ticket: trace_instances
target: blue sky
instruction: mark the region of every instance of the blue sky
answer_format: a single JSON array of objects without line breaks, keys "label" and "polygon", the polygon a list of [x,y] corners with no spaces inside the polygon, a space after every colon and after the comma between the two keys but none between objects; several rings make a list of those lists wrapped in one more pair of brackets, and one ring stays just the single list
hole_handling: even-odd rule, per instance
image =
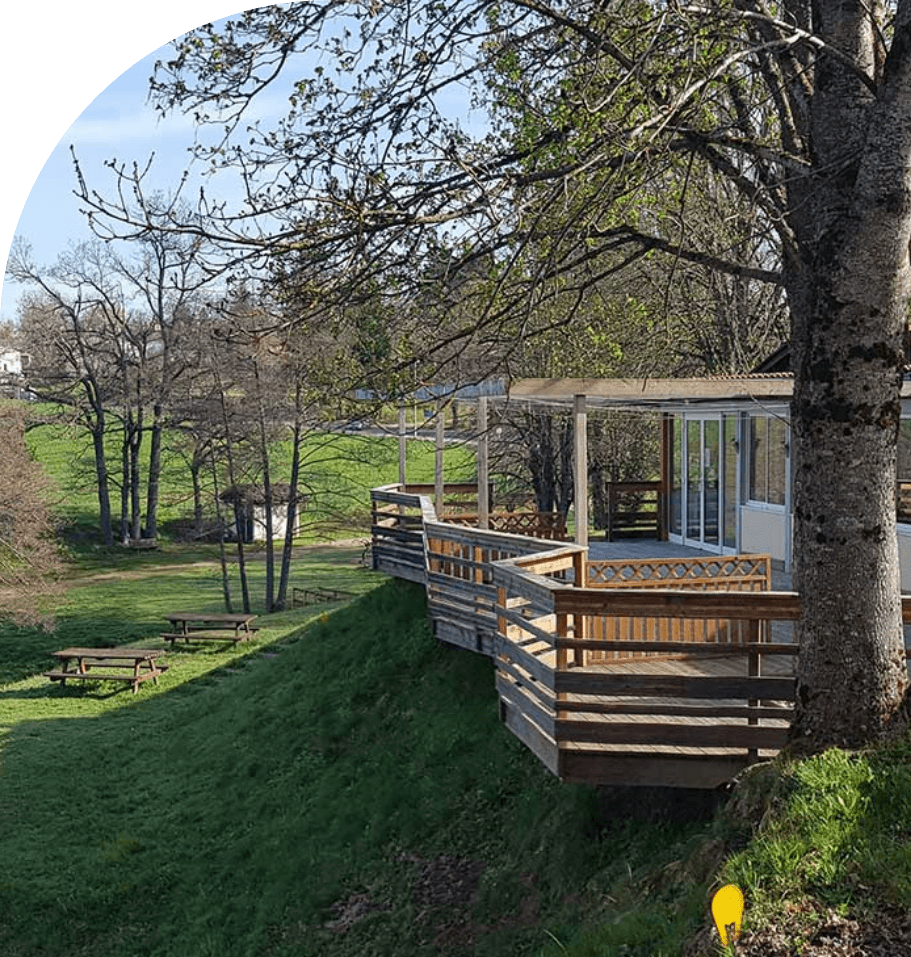
[{"label": "blue sky", "polygon": [[[144,164],[152,153],[156,154],[148,187],[166,192],[177,186],[185,169],[202,173],[202,166],[193,163],[190,151],[196,130],[190,117],[174,113],[162,119],[148,101],[149,81],[156,61],[169,55],[165,45],[137,61],[95,96],[61,138],[48,157],[34,156],[34,166],[20,165],[20,174],[33,182],[13,232],[30,242],[37,264],[50,267],[69,244],[92,238],[73,191],[77,183],[70,148],[74,147],[89,187],[109,195],[115,181],[111,171],[105,168],[105,162],[113,159]],[[24,287],[4,280],[0,311],[2,319],[14,319]],[[273,106],[276,112],[286,105],[280,95],[257,103],[257,116],[265,118]],[[219,194],[223,199],[230,185],[223,180],[219,185]]]},{"label": "blue sky", "polygon": [[[72,192],[76,184],[69,146],[74,145],[90,188],[107,189],[114,179],[102,164],[109,159],[144,163],[153,151],[157,154],[150,186],[167,192],[175,187],[191,159],[188,150],[195,132],[189,118],[177,114],[162,121],[146,102],[150,74],[172,39],[204,23],[216,21],[258,4],[235,0],[161,0],[134,8],[112,0],[85,0],[80,4],[50,0],[42,4],[16,4],[13,13],[4,12],[4,30],[0,38],[0,88],[7,92],[3,100],[6,147],[3,152],[4,188],[0,193],[0,261],[5,265],[13,236],[22,234],[32,245],[37,263],[50,266],[69,243],[91,238]],[[483,118],[470,114],[458,91],[452,90],[440,100],[444,110],[475,131],[484,126]],[[275,116],[288,105],[278,90],[257,99],[251,119]],[[5,280],[0,317],[12,321],[22,287]],[[207,183],[207,194],[229,200],[240,194],[232,189],[231,174],[219,174],[217,181]],[[185,194],[192,198],[199,192],[195,187]]]},{"label": "blue sky", "polygon": [[[108,159],[143,160],[154,150],[158,151],[156,182],[164,189],[190,160],[185,148],[192,142],[193,130],[189,120],[181,115],[160,120],[146,100],[149,80],[156,60],[165,50],[153,52],[137,62],[96,95],[66,132],[40,167],[41,157],[34,155],[35,165],[30,168],[27,163],[20,167],[20,175],[35,179],[15,226],[15,235],[24,237],[33,246],[35,259],[40,265],[51,265],[68,243],[91,238],[73,191],[76,183],[70,146],[75,148],[89,183],[96,182],[101,189],[112,182],[110,174],[102,165]],[[4,281],[0,310],[4,319],[13,319],[23,287]]]}]

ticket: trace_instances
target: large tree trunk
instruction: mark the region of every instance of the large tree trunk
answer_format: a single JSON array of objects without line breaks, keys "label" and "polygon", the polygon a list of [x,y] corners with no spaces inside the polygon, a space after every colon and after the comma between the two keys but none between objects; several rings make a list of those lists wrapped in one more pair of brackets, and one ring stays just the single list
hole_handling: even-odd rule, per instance
[{"label": "large tree trunk", "polygon": [[263,395],[263,386],[258,363],[254,357],[253,366],[257,392],[259,437],[259,450],[263,479],[265,518],[266,550],[265,563],[265,598],[266,612],[271,613],[274,609],[275,598],[274,553],[273,494],[272,490],[271,469],[265,407]]},{"label": "large tree trunk", "polygon": [[136,414],[135,418],[130,414],[129,443],[130,488],[131,516],[131,537],[137,540],[142,537],[141,477],[140,455],[143,433],[142,413],[140,408]]},{"label": "large tree trunk", "polygon": [[157,516],[159,500],[161,464],[161,450],[163,429],[164,428],[162,402],[157,402],[153,409],[153,421],[150,433],[150,451],[148,473],[146,510],[146,536],[151,539],[157,538]]},{"label": "large tree trunk", "polygon": [[113,546],[113,533],[109,486],[109,481],[105,451],[106,416],[104,407],[97,384],[89,377],[85,377],[82,382],[92,410],[90,425],[92,437],[99,509],[99,524],[102,542],[106,546]]},{"label": "large tree trunk", "polygon": [[[814,750],[832,745],[859,746],[905,726],[903,703],[908,683],[903,648],[894,489],[903,356],[902,332],[909,291],[909,240],[911,233],[911,88],[908,14],[905,10],[876,99],[855,73],[824,55],[817,66],[813,112],[814,167],[829,173],[815,185],[813,239],[802,243],[803,260],[792,264],[791,296],[795,390],[792,409],[796,584],[802,598],[796,713],[792,731],[795,742]],[[814,5],[817,34],[852,58],[866,72],[875,76],[872,27],[859,5]]]},{"label": "large tree trunk", "polygon": [[283,610],[286,604],[293,551],[294,534],[299,508],[299,491],[301,447],[303,437],[301,400],[302,396],[302,384],[298,378],[295,391],[295,415],[292,442],[292,457],[287,508],[285,533],[282,551],[279,583],[275,604],[275,610]]},{"label": "large tree trunk", "polygon": [[107,546],[113,545],[113,532],[107,466],[105,458],[104,441],[105,420],[103,413],[99,413],[92,428],[92,435],[99,507],[99,521],[102,543]]}]

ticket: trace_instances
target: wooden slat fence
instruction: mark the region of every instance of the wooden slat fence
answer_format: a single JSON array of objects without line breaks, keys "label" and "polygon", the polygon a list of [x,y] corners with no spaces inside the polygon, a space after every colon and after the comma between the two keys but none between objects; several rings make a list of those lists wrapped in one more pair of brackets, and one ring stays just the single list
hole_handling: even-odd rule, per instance
[{"label": "wooden slat fence", "polygon": [[579,623],[614,614],[629,618],[654,616],[658,604],[661,617],[678,620],[731,618],[757,623],[773,619],[793,620],[799,613],[799,601],[793,593],[750,592],[734,595],[727,592],[570,588],[532,573],[534,559],[527,559],[523,569],[514,562],[499,563],[494,570],[501,624],[496,649],[497,685],[505,724],[561,778],[599,783],[654,784],[699,787],[716,787],[756,758],[773,753],[785,744],[793,697],[793,679],[783,665],[764,675],[765,667],[793,659],[797,646],[757,641],[735,647],[697,642],[630,640],[621,643],[623,652],[657,651],[680,659],[656,663],[594,664],[587,659],[600,642],[580,635]]},{"label": "wooden slat fence", "polygon": [[607,542],[623,538],[634,538],[651,537],[659,539],[663,538],[662,513],[662,484],[658,482],[611,482],[606,485],[607,509],[605,533]]},{"label": "wooden slat fence", "polygon": [[[590,561],[586,563],[586,582],[588,587],[609,589],[648,588],[733,592],[768,591],[771,586],[771,557],[767,555],[735,555],[685,558],[609,561]],[[654,657],[657,652],[623,650],[617,642],[673,642],[688,645],[695,642],[743,645],[747,642],[759,640],[762,623],[729,618],[693,619],[606,615],[587,619],[576,626],[586,638],[604,643],[604,650],[590,650],[585,653],[586,664],[637,657]]]},{"label": "wooden slat fence", "polygon": [[[688,560],[586,563],[587,549],[437,521],[429,499],[394,487],[374,490],[374,568],[425,582],[434,629],[440,639],[485,652],[494,659],[502,720],[553,773],[564,779],[603,784],[631,784],[713,788],[730,779],[747,764],[773,754],[785,744],[793,704],[795,644],[770,641],[768,622],[797,620],[801,605],[795,592],[770,592],[768,556],[716,556]],[[911,599],[903,599],[903,620],[911,622]],[[605,623],[626,621],[622,629]]]},{"label": "wooden slat fence", "polygon": [[[507,559],[541,552],[547,545],[536,539],[488,530],[453,525],[448,522],[427,522],[425,526],[427,568],[426,573],[429,611],[437,636],[459,646],[492,654],[494,638],[497,630],[496,592],[490,575],[494,563]],[[577,575],[581,581],[585,550],[577,546],[564,546],[554,543],[546,552],[547,556],[568,556],[568,564],[561,566],[564,583],[572,583]]]},{"label": "wooden slat fence", "polygon": [[371,555],[373,569],[399,578],[422,583],[426,582],[424,527],[425,521],[436,521],[436,516],[429,499],[424,496],[403,491],[401,485],[391,485],[371,490],[372,520],[371,526],[372,542]]},{"label": "wooden slat fence", "polygon": [[[444,517],[449,521],[449,516],[465,513],[477,514],[478,508],[478,485],[475,481],[465,483],[445,483],[443,489],[443,515],[438,517]],[[435,495],[435,485],[431,483],[409,483],[400,489],[408,494],[424,496],[432,501]],[[493,501],[494,489],[493,484],[489,484],[488,501]]]},{"label": "wooden slat fence", "polygon": [[911,523],[911,482],[904,480],[900,480],[896,482],[896,507],[897,521],[904,523]]}]

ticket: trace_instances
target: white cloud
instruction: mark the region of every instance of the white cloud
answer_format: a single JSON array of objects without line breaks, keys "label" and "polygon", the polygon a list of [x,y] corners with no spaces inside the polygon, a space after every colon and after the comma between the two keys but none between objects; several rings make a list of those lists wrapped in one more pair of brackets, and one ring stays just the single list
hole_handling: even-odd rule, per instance
[{"label": "white cloud", "polygon": [[74,123],[61,140],[62,144],[73,143],[76,147],[94,145],[107,146],[117,151],[121,145],[137,141],[155,142],[167,137],[181,136],[188,146],[192,144],[192,139],[195,127],[191,117],[182,115],[160,120],[150,111],[144,110],[123,116],[98,116],[81,118]]}]

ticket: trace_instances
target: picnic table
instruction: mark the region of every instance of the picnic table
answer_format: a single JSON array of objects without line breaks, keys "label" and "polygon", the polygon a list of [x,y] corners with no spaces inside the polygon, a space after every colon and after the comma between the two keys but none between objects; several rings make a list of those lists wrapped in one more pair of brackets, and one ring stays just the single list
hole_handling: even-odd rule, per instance
[{"label": "picnic table", "polygon": [[352,597],[352,593],[338,589],[319,587],[292,587],[292,607],[300,605],[306,606],[317,603],[323,603],[348,599]]},{"label": "picnic table", "polygon": [[157,663],[155,659],[165,653],[160,649],[132,648],[86,648],[72,647],[51,653],[59,662],[59,669],[43,672],[43,675],[65,686],[67,680],[108,680],[129,682],[135,695],[142,682],[151,679],[157,684],[158,676],[166,670],[167,666]]},{"label": "picnic table", "polygon": [[[244,639],[253,636],[259,628],[251,624],[258,616],[254,614],[204,613],[191,612],[175,612],[165,616],[172,626],[171,632],[163,633],[161,637],[170,641],[173,648],[177,640],[182,637],[188,644],[190,639],[219,641],[232,640],[235,644]],[[233,636],[226,636],[226,632],[233,632]]]}]

